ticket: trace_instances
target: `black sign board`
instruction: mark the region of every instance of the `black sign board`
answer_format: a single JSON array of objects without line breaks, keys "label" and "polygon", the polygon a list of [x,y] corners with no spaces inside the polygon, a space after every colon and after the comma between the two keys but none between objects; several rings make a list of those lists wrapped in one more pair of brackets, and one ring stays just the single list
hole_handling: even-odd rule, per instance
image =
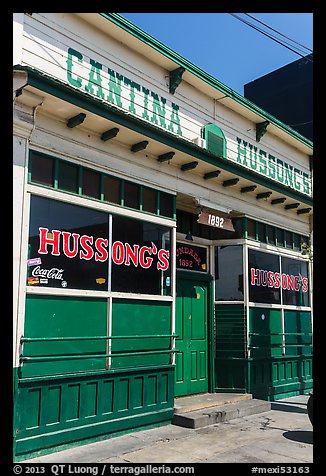
[{"label": "black sign board", "polygon": [[179,269],[183,269],[192,271],[207,272],[207,249],[203,247],[195,246],[191,244],[177,243],[176,252],[176,267]]}]

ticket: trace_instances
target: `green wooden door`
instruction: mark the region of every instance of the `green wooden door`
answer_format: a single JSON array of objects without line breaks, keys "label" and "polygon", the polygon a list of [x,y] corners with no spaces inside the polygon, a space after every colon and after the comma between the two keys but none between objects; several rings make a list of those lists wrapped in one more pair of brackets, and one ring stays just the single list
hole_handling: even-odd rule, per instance
[{"label": "green wooden door", "polygon": [[176,333],[178,337],[176,340],[176,347],[178,351],[176,355],[175,388],[175,395],[178,396],[194,394],[208,391],[208,342],[207,325],[208,303],[208,283],[201,281],[182,279],[177,279],[177,286],[176,309]]}]

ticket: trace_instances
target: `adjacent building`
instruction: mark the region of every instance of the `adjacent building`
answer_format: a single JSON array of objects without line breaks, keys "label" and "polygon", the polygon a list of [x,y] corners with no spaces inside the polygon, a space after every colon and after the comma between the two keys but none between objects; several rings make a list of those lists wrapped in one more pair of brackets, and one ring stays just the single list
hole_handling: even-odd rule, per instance
[{"label": "adjacent building", "polygon": [[239,392],[270,400],[306,392],[312,388],[312,272],[309,257],[302,254],[302,244],[309,246],[312,232],[312,142],[115,13],[15,13],[14,18],[13,154],[14,206],[13,226],[14,368],[14,449],[17,460],[142,428],[172,422],[175,397],[205,392]]},{"label": "adjacent building", "polygon": [[308,55],[248,83],[244,85],[244,96],[279,119],[310,140],[313,141],[313,54]]}]

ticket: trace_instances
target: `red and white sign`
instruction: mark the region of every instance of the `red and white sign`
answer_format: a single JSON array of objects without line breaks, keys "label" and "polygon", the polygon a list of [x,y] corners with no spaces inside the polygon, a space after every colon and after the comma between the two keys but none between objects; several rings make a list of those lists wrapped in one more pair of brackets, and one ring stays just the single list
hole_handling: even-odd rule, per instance
[{"label": "red and white sign", "polygon": [[251,285],[256,286],[262,286],[277,289],[281,287],[285,290],[293,290],[298,292],[302,289],[302,292],[308,292],[308,277],[302,277],[301,274],[297,275],[288,275],[290,274],[269,271],[251,267],[250,271],[251,279]]},{"label": "red and white sign", "polygon": [[[52,256],[60,256],[62,251],[66,257],[70,258],[79,257],[79,259],[88,260],[96,259],[95,261],[103,262],[107,260],[109,255],[108,249],[108,239],[99,237],[95,239],[89,235],[81,235],[77,233],[73,233],[53,229],[50,233],[48,228],[43,227],[39,227],[39,246],[38,253],[45,255],[49,253],[49,248]],[[156,255],[157,255],[157,261],[156,266],[158,270],[166,271],[169,267],[169,251],[164,249],[158,249],[154,243],[149,246],[141,246],[137,244],[122,243],[121,241],[115,241],[112,245],[112,260],[115,264],[129,266],[132,264],[136,267],[140,266],[145,269],[150,268]]]}]

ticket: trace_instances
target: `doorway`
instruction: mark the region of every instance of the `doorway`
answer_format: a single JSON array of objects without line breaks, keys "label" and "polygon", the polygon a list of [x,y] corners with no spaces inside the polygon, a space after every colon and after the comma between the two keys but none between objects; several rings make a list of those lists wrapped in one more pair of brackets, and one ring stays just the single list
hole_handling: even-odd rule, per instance
[{"label": "doorway", "polygon": [[175,396],[184,396],[199,393],[208,392],[209,388],[209,348],[208,329],[210,276],[200,277],[196,278],[195,273],[179,272],[177,276],[176,317],[176,334],[179,336],[176,339],[176,347],[179,351],[176,353],[175,386]]}]

